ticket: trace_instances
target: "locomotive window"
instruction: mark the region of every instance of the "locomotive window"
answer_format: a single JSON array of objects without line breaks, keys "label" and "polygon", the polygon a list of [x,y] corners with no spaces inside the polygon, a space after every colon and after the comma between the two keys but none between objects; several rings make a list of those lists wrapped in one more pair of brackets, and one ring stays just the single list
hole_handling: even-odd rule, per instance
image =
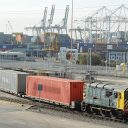
[{"label": "locomotive window", "polygon": [[118,97],[118,93],[116,92],[114,92],[114,97],[117,98]]},{"label": "locomotive window", "polygon": [[120,99],[121,99],[121,93],[118,94]]},{"label": "locomotive window", "polygon": [[106,90],[106,97],[110,97],[112,95],[112,91]]}]

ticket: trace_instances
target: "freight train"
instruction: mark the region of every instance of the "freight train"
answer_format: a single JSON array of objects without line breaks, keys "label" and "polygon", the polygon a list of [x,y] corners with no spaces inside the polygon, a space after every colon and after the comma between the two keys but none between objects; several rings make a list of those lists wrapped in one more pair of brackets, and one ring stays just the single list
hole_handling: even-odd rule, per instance
[{"label": "freight train", "polygon": [[[56,103],[60,105],[68,106],[69,108],[73,108],[79,110],[83,112],[94,113],[98,113],[103,116],[107,116],[112,117],[127,119],[128,117],[128,86],[124,85],[114,85],[110,84],[96,83],[86,84],[85,91],[84,88],[85,83],[83,81],[66,79],[62,78],[58,78],[46,76],[42,76],[32,75],[28,73],[10,70],[0,70],[0,90],[2,90],[15,94],[31,98],[44,100],[51,103]],[[83,94],[85,94],[85,98],[83,98]]]}]

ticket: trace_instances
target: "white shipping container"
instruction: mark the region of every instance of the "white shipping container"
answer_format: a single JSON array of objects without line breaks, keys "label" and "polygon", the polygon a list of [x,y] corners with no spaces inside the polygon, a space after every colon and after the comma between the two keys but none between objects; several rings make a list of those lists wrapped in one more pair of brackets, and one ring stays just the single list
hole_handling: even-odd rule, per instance
[{"label": "white shipping container", "polygon": [[0,90],[2,90],[13,93],[18,94],[25,94],[26,90],[26,76],[30,74],[28,73],[22,72],[10,70],[0,70]]}]

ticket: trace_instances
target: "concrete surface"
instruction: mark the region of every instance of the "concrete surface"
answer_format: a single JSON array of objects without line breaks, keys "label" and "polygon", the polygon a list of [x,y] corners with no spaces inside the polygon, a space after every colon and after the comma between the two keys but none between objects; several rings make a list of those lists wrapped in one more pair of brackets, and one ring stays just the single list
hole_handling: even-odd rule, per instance
[{"label": "concrete surface", "polygon": [[128,78],[124,78],[112,77],[98,76],[97,79],[98,80],[105,82],[117,84],[123,85],[122,84],[128,85]]},{"label": "concrete surface", "polygon": [[84,122],[75,120],[69,119],[64,118],[51,115],[49,115],[45,113],[39,113],[28,111],[25,110],[26,106],[22,106],[19,104],[6,102],[4,101],[0,101],[0,128],[95,128],[111,128],[113,127],[102,126],[104,125],[93,124],[88,122]]}]

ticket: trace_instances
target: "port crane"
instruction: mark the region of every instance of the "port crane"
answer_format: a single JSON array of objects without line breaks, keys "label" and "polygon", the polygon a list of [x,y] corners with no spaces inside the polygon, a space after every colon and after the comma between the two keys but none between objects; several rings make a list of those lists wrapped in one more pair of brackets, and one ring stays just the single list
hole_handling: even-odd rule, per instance
[{"label": "port crane", "polygon": [[61,34],[63,30],[65,30],[67,35],[67,24],[69,11],[69,5],[67,5],[65,11],[65,13],[64,18],[63,18],[61,23],[63,24],[56,25],[52,27],[54,32],[56,29],[59,34],[60,34],[61,31]]},{"label": "port crane", "polygon": [[[64,18],[63,18],[61,23],[60,25],[56,25],[52,26],[53,20],[55,9],[55,5],[52,5],[50,16],[51,17],[47,20],[46,21],[47,17],[47,12],[48,8],[46,7],[45,7],[43,19],[41,21],[41,26],[39,26],[39,27],[35,25],[32,27],[27,27],[24,29],[29,30],[36,31],[37,36],[40,36],[38,35],[44,34],[44,48],[48,50],[52,49],[50,50],[52,51],[58,51],[59,46],[58,45],[59,41],[58,43],[58,34],[61,34],[63,30],[65,30],[67,35],[67,23],[69,11],[69,5],[66,6]],[[57,30],[57,33],[53,32],[56,30]],[[43,33],[42,31],[43,29]]]},{"label": "port crane", "polygon": [[43,18],[41,22],[42,22],[41,27],[38,28],[41,29],[45,32],[46,28],[46,23],[47,13],[48,7],[45,7]]},{"label": "port crane", "polygon": [[11,30],[11,33],[15,32],[14,31],[12,26],[9,20],[8,23],[8,24]]},{"label": "port crane", "polygon": [[80,28],[84,29],[84,33],[87,33],[85,39],[87,39],[87,40],[92,38],[93,42],[98,43],[116,43],[126,41],[128,41],[127,31],[128,31],[127,25],[128,23],[128,8],[124,5],[122,5],[117,8],[113,10],[111,10],[104,6],[101,8],[92,13],[87,16],[86,16],[80,20],[81,22]]},{"label": "port crane", "polygon": [[31,27],[25,27],[25,30],[31,30],[33,31],[31,32],[36,31],[37,34],[41,33],[41,31],[42,29],[44,33],[46,29],[46,23],[47,13],[48,7],[45,7],[43,18],[41,21],[41,26],[39,26],[39,27],[35,25]]},{"label": "port crane", "polygon": [[53,3],[51,10],[50,18],[48,20],[48,25],[46,29],[47,29],[47,33],[49,29],[50,29],[52,33],[52,26],[51,26],[53,22],[54,13],[55,11],[55,5]]}]

